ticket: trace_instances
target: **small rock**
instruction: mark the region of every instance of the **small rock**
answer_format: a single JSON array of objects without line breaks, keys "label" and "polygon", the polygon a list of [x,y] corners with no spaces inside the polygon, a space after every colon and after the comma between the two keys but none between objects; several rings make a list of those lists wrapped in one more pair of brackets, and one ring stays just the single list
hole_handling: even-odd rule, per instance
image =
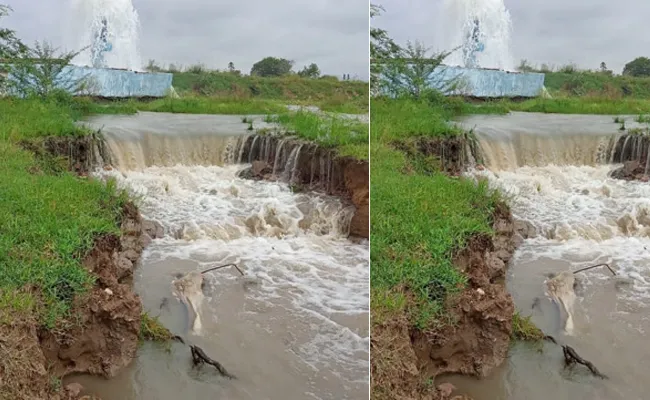
[{"label": "small rock", "polygon": [[107,288],[103,291],[109,295],[113,295],[113,293],[111,289],[109,288]]},{"label": "small rock", "polygon": [[66,384],[65,389],[72,398],[74,398],[78,397],[83,390],[83,386],[81,384],[77,383],[71,383],[67,385]]},{"label": "small rock", "polygon": [[624,163],[624,170],[627,175],[630,175],[634,173],[634,171],[640,167],[640,163],[636,160],[631,160],[633,161],[628,161]]},{"label": "small rock", "polygon": [[457,389],[456,388],[453,384],[446,382],[448,383],[443,383],[437,386],[437,388],[440,393],[442,398],[446,398],[450,396],[453,391]]},{"label": "small rock", "polygon": [[272,170],[268,163],[267,163],[263,161],[253,161],[251,170],[252,170],[253,175],[260,177],[264,175],[272,172]]},{"label": "small rock", "polygon": [[476,291],[478,294],[482,296],[486,294],[485,293],[483,289],[482,288],[478,288]]}]

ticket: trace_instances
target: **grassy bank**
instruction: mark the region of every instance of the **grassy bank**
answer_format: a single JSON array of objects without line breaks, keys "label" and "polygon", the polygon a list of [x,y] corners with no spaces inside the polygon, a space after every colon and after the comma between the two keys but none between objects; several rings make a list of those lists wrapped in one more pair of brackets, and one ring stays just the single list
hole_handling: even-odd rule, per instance
[{"label": "grassy bank", "polygon": [[173,84],[176,90],[180,93],[186,94],[193,93],[205,97],[274,100],[278,102],[305,105],[315,105],[326,111],[345,113],[366,113],[368,109],[368,101],[369,87],[367,82],[357,81],[340,81],[334,77],[325,77],[317,79],[303,78],[295,75],[282,77],[270,77],[244,76],[226,72],[212,71],[202,71],[198,72],[184,72],[174,73]]},{"label": "grassy bank", "polygon": [[466,278],[452,265],[452,257],[455,251],[463,247],[472,235],[491,232],[490,219],[498,197],[483,184],[478,185],[463,179],[454,179],[431,169],[428,160],[408,158],[391,144],[396,141],[407,142],[416,137],[442,138],[458,136],[461,132],[447,123],[447,119],[457,111],[455,104],[444,102],[432,104],[425,101],[376,99],[371,102],[371,205],[371,266],[371,309],[376,323],[395,313],[406,312],[411,323],[421,328],[434,327],[447,321],[443,304],[447,295],[457,292],[463,288]]},{"label": "grassy bank", "polygon": [[545,71],[545,87],[553,94],[583,97],[583,96],[602,97],[614,99],[615,98],[650,99],[650,78],[615,75],[601,72],[587,71],[582,71],[570,68],[565,68],[559,71]]},{"label": "grassy bank", "polygon": [[594,96],[574,97],[558,97],[549,99],[537,98],[522,101],[498,100],[470,106],[466,110],[467,113],[506,113],[510,111],[569,114],[589,114],[612,115],[622,115],[629,114],[634,115],[650,113],[650,99],[640,99],[626,98],[616,99]]},{"label": "grassy bank", "polygon": [[353,157],[364,160],[368,159],[368,136],[369,128],[368,124],[331,115],[321,115],[306,111],[286,112],[274,116],[268,115],[266,121],[280,124],[290,133],[328,148],[335,148],[340,155]]},{"label": "grassy bank", "polygon": [[0,290],[3,308],[24,309],[26,304],[36,312],[39,323],[46,327],[52,327],[58,321],[68,316],[74,297],[82,294],[92,285],[92,278],[79,262],[91,247],[95,238],[102,234],[118,232],[117,221],[126,198],[112,187],[90,180],[79,178],[52,165],[52,160],[39,160],[16,144],[23,139],[32,140],[47,136],[80,136],[88,133],[74,125],[74,120],[85,113],[87,104],[52,98],[48,100],[24,100],[0,99],[0,230]]}]

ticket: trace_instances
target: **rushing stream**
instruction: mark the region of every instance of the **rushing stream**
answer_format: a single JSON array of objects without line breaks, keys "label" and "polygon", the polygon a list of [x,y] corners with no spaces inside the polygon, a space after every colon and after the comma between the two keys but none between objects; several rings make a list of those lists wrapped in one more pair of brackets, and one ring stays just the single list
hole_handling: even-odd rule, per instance
[{"label": "rushing stream", "polygon": [[[175,343],[170,352],[153,343],[143,345],[134,364],[114,379],[75,378],[88,389],[106,400],[203,398],[240,399],[360,399],[368,397],[368,333],[369,276],[367,243],[354,243],[346,238],[353,209],[330,196],[293,193],[286,183],[246,180],[236,177],[243,166],[231,164],[247,131],[240,117],[212,116],[153,115],[145,113],[130,117],[104,117],[93,119],[90,124],[103,128],[115,169],[99,174],[112,177],[139,197],[142,215],[162,224],[166,232],[165,238],[154,241],[145,251],[135,274],[135,288],[147,310],[175,333],[198,345],[239,379],[222,379],[211,366],[193,371],[188,347]],[[203,327],[199,334],[189,333],[186,308],[172,295],[172,281],[175,275],[227,263],[237,263],[247,276],[241,278],[233,268],[208,273],[204,301],[199,311]]]},{"label": "rushing stream", "polygon": [[[610,378],[605,381],[592,376],[584,366],[564,370],[562,350],[558,345],[545,344],[543,353],[527,344],[516,344],[505,363],[487,378],[480,381],[466,378],[448,377],[450,381],[474,398],[495,400],[596,399],[608,400],[648,398],[650,387],[646,372],[650,366],[650,352],[646,335],[650,330],[650,189],[648,183],[614,180],[607,175],[616,165],[608,165],[619,132],[611,117],[563,116],[514,113],[508,116],[473,117],[463,121],[464,126],[475,128],[487,170],[472,173],[486,177],[509,196],[515,218],[531,222],[537,230],[537,237],[528,239],[519,247],[509,267],[507,285],[518,310],[527,315],[546,333],[571,346]],[[549,273],[576,269],[600,263],[609,263],[619,276],[614,277],[604,268],[579,273],[584,288],[578,290],[574,313],[574,332],[570,335],[563,332],[558,308],[544,295],[544,282]],[[542,299],[538,306],[532,308],[536,298]]]}]

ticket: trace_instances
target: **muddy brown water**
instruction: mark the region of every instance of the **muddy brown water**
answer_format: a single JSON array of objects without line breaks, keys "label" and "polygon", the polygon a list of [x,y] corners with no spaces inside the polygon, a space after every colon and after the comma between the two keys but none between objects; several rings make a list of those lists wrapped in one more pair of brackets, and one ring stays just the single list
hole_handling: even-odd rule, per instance
[{"label": "muddy brown water", "polygon": [[[546,333],[571,346],[610,378],[605,380],[594,377],[582,366],[564,369],[562,348],[547,342],[540,348],[524,343],[514,344],[507,360],[488,377],[482,380],[455,376],[439,377],[437,382],[449,381],[456,385],[459,393],[466,393],[478,400],[561,399],[647,399],[650,388],[647,371],[650,367],[650,348],[647,344],[650,323],[650,184],[639,182],[625,182],[609,178],[607,173],[617,166],[609,164],[611,144],[620,132],[609,116],[566,116],[515,113],[505,116],[481,116],[465,119],[461,123],[467,127],[473,127],[478,137],[487,169],[470,173],[487,177],[493,186],[501,188],[510,198],[515,217],[533,223],[539,236],[527,240],[519,247],[508,269],[507,287],[521,313],[529,316]],[[576,269],[603,262],[610,263],[619,276],[614,278],[605,268],[579,273],[584,288],[578,291],[574,314],[575,330],[570,336],[563,331],[559,309],[544,294],[544,282],[548,273]],[[540,298],[538,307],[531,307]]]},{"label": "muddy brown water", "polygon": [[[144,113],[136,116],[98,117],[89,122],[95,127],[102,125],[115,170],[98,172],[100,176],[111,177],[141,199],[139,205],[144,216],[160,222],[167,234],[147,247],[135,272],[135,290],[141,296],[144,307],[174,333],[199,346],[238,378],[231,381],[218,375],[213,367],[192,368],[189,348],[179,343],[172,344],[170,349],[151,343],[143,344],[134,363],[110,381],[81,375],[68,380],[82,383],[88,393],[95,393],[105,400],[202,398],[245,399],[360,399],[368,397],[369,316],[368,245],[366,241],[354,243],[346,239],[353,210],[336,198],[317,194],[294,194],[285,183],[243,180],[236,175],[245,166],[231,164],[238,151],[237,147],[249,133],[238,116],[192,116]],[[205,299],[199,310],[203,328],[199,334],[189,330],[186,307],[174,297],[171,283],[175,275],[230,262],[237,263],[247,276],[242,278],[233,268],[206,273]]]}]

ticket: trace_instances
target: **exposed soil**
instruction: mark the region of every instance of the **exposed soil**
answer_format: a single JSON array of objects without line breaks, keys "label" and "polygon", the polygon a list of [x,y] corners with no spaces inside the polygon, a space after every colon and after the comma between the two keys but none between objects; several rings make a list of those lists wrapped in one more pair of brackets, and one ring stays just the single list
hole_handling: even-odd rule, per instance
[{"label": "exposed soil", "polygon": [[42,139],[32,140],[24,140],[19,143],[22,148],[32,152],[39,159],[47,163],[49,168],[61,168],[85,176],[99,163],[98,157],[107,157],[108,152],[103,141],[95,135],[88,135],[80,137],[47,137]]},{"label": "exposed soil", "polygon": [[442,171],[451,176],[458,176],[463,172],[467,163],[466,150],[467,141],[463,138],[440,139],[438,138],[418,138],[410,142],[398,141],[391,143],[395,148],[405,153],[410,160],[423,160],[427,165],[430,170]]},{"label": "exposed soil", "polygon": [[[94,246],[82,261],[82,265],[97,277],[95,284],[87,294],[74,300],[71,319],[57,322],[55,329],[47,330],[39,326],[34,316],[28,315],[10,319],[13,323],[0,325],[0,398],[15,399],[91,399],[91,396],[78,397],[84,393],[78,384],[72,384],[60,389],[55,383],[65,376],[75,373],[86,373],[111,378],[135,358],[141,326],[142,304],[133,290],[131,280],[134,268],[145,246],[154,238],[162,237],[164,233],[162,227],[155,223],[142,219],[135,205],[128,203],[124,206],[120,224],[122,235],[105,235],[96,239]],[[37,152],[37,157],[55,154],[62,149],[76,149],[80,151],[69,156],[73,170],[83,174],[91,147],[83,147],[90,143],[82,139],[72,139],[66,146],[64,138],[43,141],[47,153]],[[23,143],[24,147],[31,145]]]},{"label": "exposed soil", "polygon": [[[505,360],[511,340],[512,320],[515,310],[513,301],[505,286],[505,274],[507,266],[517,246],[526,238],[535,235],[534,228],[527,224],[514,221],[507,205],[500,203],[492,217],[495,236],[480,235],[471,238],[465,248],[455,254],[454,263],[468,278],[468,285],[459,295],[448,298],[446,306],[449,322],[444,327],[423,331],[412,326],[406,314],[373,319],[371,335],[371,392],[376,399],[425,400],[453,399],[459,400],[468,398],[454,393],[455,388],[449,384],[436,382],[436,377],[445,374],[461,374],[484,378]],[[441,151],[455,149],[457,154],[449,154],[445,159],[450,160],[448,172],[461,172],[453,169],[462,161],[463,147],[454,142],[445,144],[439,141],[428,141],[419,144],[414,148],[427,156],[441,156]],[[414,147],[401,148],[409,154]]]},{"label": "exposed soil", "polygon": [[369,238],[369,165],[367,161],[358,160],[351,157],[339,157],[334,150],[327,149],[314,144],[295,139],[290,139],[269,135],[250,136],[244,146],[242,159],[254,163],[251,168],[242,172],[241,176],[252,179],[266,179],[270,180],[279,178],[288,182],[297,190],[316,190],[340,197],[351,202],[355,206],[356,210],[351,222],[350,235],[365,238]]},{"label": "exposed soil", "polygon": [[645,171],[645,165],[643,165],[638,161],[635,160],[631,161],[626,161],[623,166],[617,169],[613,170],[610,174],[612,178],[625,180],[627,181],[631,181],[635,180],[644,182],[648,182],[649,178]]}]

